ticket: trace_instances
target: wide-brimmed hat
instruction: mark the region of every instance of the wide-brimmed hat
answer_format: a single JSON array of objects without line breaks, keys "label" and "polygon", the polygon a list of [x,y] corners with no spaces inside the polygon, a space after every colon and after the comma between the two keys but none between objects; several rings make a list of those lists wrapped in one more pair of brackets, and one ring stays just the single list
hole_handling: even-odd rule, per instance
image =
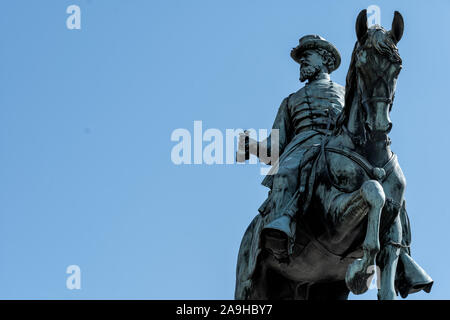
[{"label": "wide-brimmed hat", "polygon": [[320,48],[324,49],[328,51],[333,55],[335,59],[335,63],[330,73],[338,68],[341,62],[341,58],[339,53],[336,47],[325,39],[318,35],[307,35],[299,39],[299,45],[291,50],[291,57],[298,63],[300,63],[300,59],[304,51],[311,49]]}]

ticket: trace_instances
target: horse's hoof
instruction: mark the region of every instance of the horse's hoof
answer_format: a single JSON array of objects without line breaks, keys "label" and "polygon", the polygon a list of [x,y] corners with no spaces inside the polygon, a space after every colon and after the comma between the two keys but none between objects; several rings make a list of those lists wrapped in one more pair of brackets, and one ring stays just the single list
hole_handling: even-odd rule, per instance
[{"label": "horse's hoof", "polygon": [[357,259],[351,264],[350,264],[346,272],[345,281],[348,288],[353,294],[357,295],[365,293],[369,288],[370,285],[369,280],[373,275],[375,271],[369,272],[367,265],[362,259]]}]

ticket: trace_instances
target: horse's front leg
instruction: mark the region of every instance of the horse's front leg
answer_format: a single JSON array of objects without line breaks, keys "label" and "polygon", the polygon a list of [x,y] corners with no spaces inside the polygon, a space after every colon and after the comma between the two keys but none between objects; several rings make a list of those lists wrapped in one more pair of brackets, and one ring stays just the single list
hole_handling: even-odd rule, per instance
[{"label": "horse's front leg", "polygon": [[[348,288],[355,294],[362,294],[368,290],[368,279],[374,274],[368,272],[370,266],[375,265],[377,255],[380,250],[379,232],[379,228],[381,212],[385,202],[385,195],[381,185],[378,181],[370,180],[364,183],[360,190],[361,201],[365,204],[363,207],[367,206],[368,210],[367,215],[368,219],[366,236],[362,245],[363,251],[363,257],[354,261],[348,268],[345,279]],[[347,212],[343,215],[344,220],[346,215],[352,213]]]},{"label": "horse's front leg", "polygon": [[402,239],[402,229],[400,219],[398,216],[391,226],[383,242],[383,247],[377,260],[378,264],[381,269],[381,276],[380,287],[378,293],[378,300],[392,300],[396,299],[395,284],[394,284],[400,248],[399,248],[391,243],[401,243]]}]

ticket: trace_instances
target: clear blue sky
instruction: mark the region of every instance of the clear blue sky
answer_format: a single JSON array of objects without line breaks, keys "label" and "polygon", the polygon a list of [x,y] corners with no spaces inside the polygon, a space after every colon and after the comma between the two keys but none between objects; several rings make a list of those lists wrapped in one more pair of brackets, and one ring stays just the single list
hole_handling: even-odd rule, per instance
[{"label": "clear blue sky", "polygon": [[[358,11],[374,3],[381,8],[381,22],[386,28],[390,27],[394,10],[400,10],[405,20],[405,34],[398,47],[404,64],[398,82],[395,104],[391,116],[394,124],[391,139],[408,182],[406,197],[413,233],[412,253],[414,258],[435,280],[432,294],[412,294],[411,299],[450,299],[450,290],[448,245],[450,241],[449,188],[449,102],[450,44],[448,30],[450,1],[226,1],[63,0],[19,1],[2,2],[0,16],[0,298],[117,299],[233,299],[236,259],[241,237],[266,195],[258,165],[174,165],[169,155],[175,143],[170,140],[172,130],[183,127],[193,132],[193,120],[203,120],[203,128],[270,128],[281,100],[300,88],[298,66],[288,55],[303,34],[317,33],[334,43],[342,54],[342,65],[331,77],[343,85],[355,39],[354,24]],[[72,4],[80,5],[82,14],[82,30],[67,30],[66,25],[66,7]],[[81,266],[82,290],[66,290],[66,267],[73,264]],[[373,290],[359,298],[376,298]]]}]

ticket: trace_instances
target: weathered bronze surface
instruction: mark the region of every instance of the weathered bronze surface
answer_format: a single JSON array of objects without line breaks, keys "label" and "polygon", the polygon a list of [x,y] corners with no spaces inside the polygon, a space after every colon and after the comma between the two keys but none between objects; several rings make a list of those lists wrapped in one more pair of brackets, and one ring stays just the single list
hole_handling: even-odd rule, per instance
[{"label": "weathered bronze surface", "polygon": [[303,88],[283,99],[272,128],[280,130],[278,146],[272,145],[270,137],[261,143],[249,138],[247,134],[240,136],[245,154],[270,154],[274,147],[278,147],[280,156],[277,162],[271,163],[275,171],[265,177],[262,184],[270,188],[268,197],[244,234],[238,256],[235,299],[347,299],[349,293],[362,294],[368,290],[376,265],[380,271],[381,283],[378,292],[378,299],[395,299],[399,293],[402,297],[421,290],[430,291],[434,282],[410,256],[411,232],[404,199],[405,179],[396,156],[391,150],[388,134],[393,126],[389,114],[392,108],[396,83],[402,64],[397,47],[403,33],[404,23],[400,13],[395,12],[391,30],[387,31],[378,24],[368,29],[366,9],[359,13],[356,23],[357,41],[353,51],[345,88],[331,81],[329,74],[339,67],[341,59],[338,50],[329,42],[319,36],[309,35],[301,38],[297,47],[292,50],[291,57],[300,64],[300,81],[308,81]]}]

